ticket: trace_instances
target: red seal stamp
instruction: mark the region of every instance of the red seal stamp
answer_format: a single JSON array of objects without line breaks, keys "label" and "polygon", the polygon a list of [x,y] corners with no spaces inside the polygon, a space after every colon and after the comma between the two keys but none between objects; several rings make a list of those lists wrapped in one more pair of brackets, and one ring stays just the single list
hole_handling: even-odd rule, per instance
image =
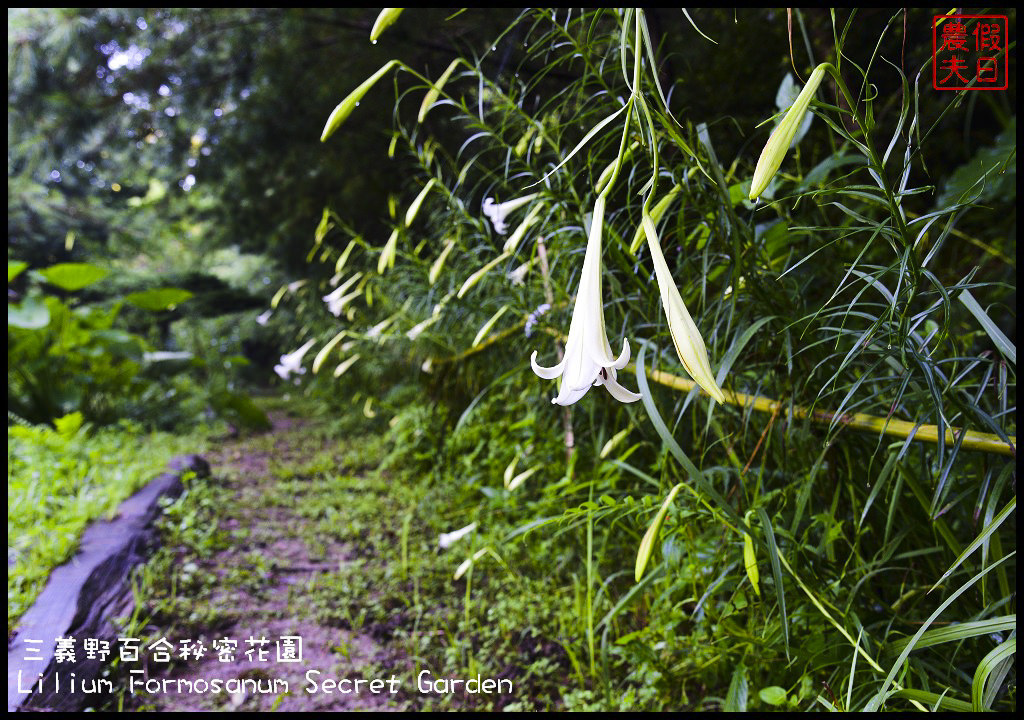
[{"label": "red seal stamp", "polygon": [[937,90],[1004,90],[1008,88],[1008,16],[990,15],[957,15],[934,15],[933,22],[933,87]]}]

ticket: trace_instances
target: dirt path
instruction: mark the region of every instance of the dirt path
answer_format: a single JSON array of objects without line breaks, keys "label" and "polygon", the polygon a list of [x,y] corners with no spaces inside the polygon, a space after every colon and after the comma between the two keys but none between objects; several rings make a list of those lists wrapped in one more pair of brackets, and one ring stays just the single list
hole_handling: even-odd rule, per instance
[{"label": "dirt path", "polygon": [[[196,513],[171,520],[194,526],[179,528],[185,546],[173,549],[172,586],[161,602],[154,602],[148,633],[173,632],[167,639],[180,655],[183,640],[202,641],[206,653],[162,665],[150,654],[147,668],[124,679],[136,691],[127,695],[128,706],[138,710],[175,711],[241,710],[317,711],[384,710],[404,706],[402,691],[392,694],[388,670],[400,661],[395,652],[379,644],[367,630],[352,630],[323,610],[324,582],[353,560],[353,548],[336,535],[320,532],[323,520],[347,501],[340,495],[330,503],[316,502],[326,496],[322,469],[344,466],[344,459],[330,450],[329,435],[318,435],[314,423],[275,412],[273,431],[261,436],[227,440],[207,456],[213,469],[212,495],[198,489],[191,500],[199,504]],[[301,662],[278,660],[279,651],[286,655],[290,642],[297,647],[301,642]],[[215,642],[227,639],[237,644],[233,652],[219,652]],[[213,519],[218,527],[204,539],[202,523]],[[355,680],[379,680],[376,686]],[[327,680],[339,681],[335,690]]]}]

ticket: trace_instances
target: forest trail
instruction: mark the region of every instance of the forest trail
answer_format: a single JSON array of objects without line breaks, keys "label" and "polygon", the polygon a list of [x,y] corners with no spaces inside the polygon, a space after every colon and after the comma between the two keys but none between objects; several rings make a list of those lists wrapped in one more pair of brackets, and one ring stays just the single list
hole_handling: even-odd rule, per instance
[{"label": "forest trail", "polygon": [[[344,450],[311,420],[273,411],[273,430],[261,435],[227,438],[206,456],[213,469],[209,488],[198,488],[184,503],[198,503],[198,515],[186,514],[185,524],[212,521],[217,527],[189,527],[184,536],[207,534],[208,545],[194,539],[181,546],[164,548],[184,576],[173,582],[165,601],[156,603],[147,633],[174,632],[166,637],[179,652],[182,640],[203,641],[205,654],[162,665],[149,661],[145,687],[136,673],[136,694],[126,696],[126,706],[139,710],[174,711],[311,711],[386,710],[404,705],[402,690],[392,694],[387,683],[373,693],[368,682],[355,686],[354,680],[389,679],[400,657],[373,637],[372,628],[352,629],[352,624],[331,611],[329,585],[353,561],[356,550],[336,533],[323,533],[323,525],[352,502],[338,477],[357,469],[345,467]],[[278,660],[279,648],[286,657],[288,645],[302,645],[300,662]],[[224,638],[237,644],[232,653],[220,653],[214,644]],[[358,476],[348,492],[360,491]],[[337,689],[330,688],[328,680],[339,681]]]}]

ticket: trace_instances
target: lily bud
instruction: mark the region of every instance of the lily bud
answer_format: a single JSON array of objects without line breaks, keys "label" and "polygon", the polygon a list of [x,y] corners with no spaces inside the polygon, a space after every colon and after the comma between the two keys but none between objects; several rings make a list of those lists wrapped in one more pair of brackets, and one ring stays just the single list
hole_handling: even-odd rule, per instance
[{"label": "lily bud", "polygon": [[512,255],[506,252],[500,255],[469,276],[460,289],[457,296],[460,299],[474,286],[478,283],[483,276],[497,265]]},{"label": "lily bud", "polygon": [[683,302],[663,255],[655,226],[650,216],[645,213],[642,219],[663,304],[666,314],[672,339],[680,359],[691,378],[716,400],[722,404],[725,400],[724,394],[712,374],[705,344],[697,328]]},{"label": "lily bud", "polygon": [[460,59],[455,59],[448,67],[440,77],[437,82],[433,84],[424,97],[420,107],[417,119],[417,123],[422,123],[427,113],[439,96],[441,91],[460,61]]},{"label": "lily bud", "polygon": [[371,30],[370,37],[371,43],[375,44],[382,33],[398,19],[404,8],[383,8],[376,20]]},{"label": "lily bud", "polygon": [[383,275],[385,271],[394,265],[396,255],[398,234],[397,227],[392,233],[382,251],[378,261],[378,266],[377,270],[379,274]]},{"label": "lily bud", "polygon": [[428,275],[428,280],[430,285],[434,285],[443,267],[447,257],[454,248],[456,243],[455,239],[449,239],[441,253],[431,266]]},{"label": "lily bud", "polygon": [[405,219],[405,226],[407,227],[411,225],[428,193],[437,183],[436,178],[431,178],[413,201],[407,211]]},{"label": "lily bud", "polygon": [[806,84],[782,120],[774,129],[760,156],[753,175],[749,197],[752,201],[757,199],[764,191],[778,170],[787,153],[809,107],[811,101],[824,76],[827,64],[823,64],[815,68]]},{"label": "lily bud", "polygon": [[362,98],[378,80],[400,62],[396,60],[391,60],[354,90],[335,107],[328,119],[321,136],[321,142],[326,141],[348,117]]}]

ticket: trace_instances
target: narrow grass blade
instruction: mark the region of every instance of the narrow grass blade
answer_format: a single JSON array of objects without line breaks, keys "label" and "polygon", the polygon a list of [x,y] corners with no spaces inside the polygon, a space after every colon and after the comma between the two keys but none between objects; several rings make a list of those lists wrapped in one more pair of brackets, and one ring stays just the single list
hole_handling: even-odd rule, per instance
[{"label": "narrow grass blade", "polygon": [[988,524],[974,541],[962,552],[954,563],[938,580],[929,590],[930,592],[943,582],[962,562],[976,550],[990,537],[1015,509],[1016,499],[1015,495],[998,515]]},{"label": "narrow grass blade", "polygon": [[782,573],[779,561],[779,551],[772,526],[766,511],[763,507],[758,507],[756,511],[764,532],[766,543],[768,547],[768,555],[772,570],[776,595],[779,605],[781,615],[783,636],[787,657],[789,657],[789,632]]},{"label": "narrow grass blade", "polygon": [[972,708],[976,713],[988,710],[983,701],[983,697],[986,683],[989,677],[1003,661],[1014,656],[1016,649],[1016,637],[1011,637],[999,645],[986,655],[979,664],[972,683]]},{"label": "narrow grass blade", "polygon": [[969,291],[965,289],[960,294],[958,298],[974,316],[999,350],[1015,367],[1016,364],[1016,351],[1015,346],[991,319]]}]

